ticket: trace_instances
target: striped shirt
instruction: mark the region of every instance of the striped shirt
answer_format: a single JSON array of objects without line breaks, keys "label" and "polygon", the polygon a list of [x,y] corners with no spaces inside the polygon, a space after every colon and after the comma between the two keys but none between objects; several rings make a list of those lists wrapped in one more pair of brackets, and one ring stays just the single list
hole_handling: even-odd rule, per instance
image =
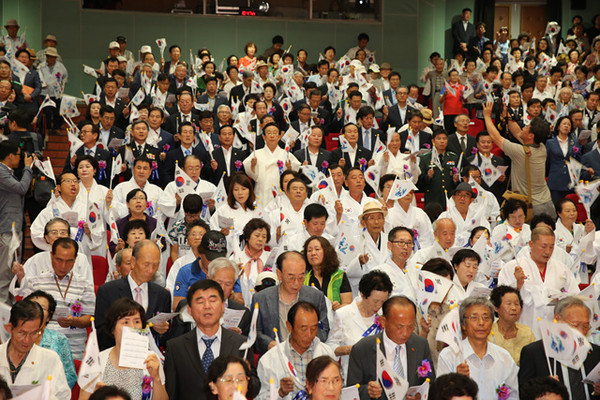
[{"label": "striped shirt", "polygon": [[[52,295],[57,302],[57,306],[53,318],[48,325],[48,329],[62,333],[68,338],[74,359],[81,359],[83,358],[87,335],[86,329],[71,327],[63,328],[58,324],[57,319],[61,317],[91,315],[93,315],[95,307],[95,296],[94,287],[92,283],[76,274],[70,273],[60,280],[53,271],[41,273],[40,275],[28,276],[24,289],[24,297],[36,290],[42,290]],[[78,303],[80,306],[80,311],[76,314],[73,308]]]}]

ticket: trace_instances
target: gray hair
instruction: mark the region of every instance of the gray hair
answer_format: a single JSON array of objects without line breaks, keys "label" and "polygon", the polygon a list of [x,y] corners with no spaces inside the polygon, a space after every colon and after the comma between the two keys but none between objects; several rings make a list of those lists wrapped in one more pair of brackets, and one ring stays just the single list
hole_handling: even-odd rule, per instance
[{"label": "gray hair", "polygon": [[144,247],[149,246],[154,246],[159,252],[160,254],[160,250],[158,246],[154,241],[147,239],[143,239],[134,246],[132,251],[132,255],[136,260],[138,257],[140,252]]},{"label": "gray hair", "polygon": [[438,225],[443,222],[450,222],[456,229],[456,225],[455,225],[453,220],[449,218],[440,218],[433,222],[432,227],[433,231],[436,232],[438,228]]},{"label": "gray hair", "polygon": [[489,299],[485,297],[467,297],[462,301],[460,305],[459,310],[460,321],[461,325],[465,325],[465,319],[467,310],[469,307],[478,305],[481,306],[488,307],[490,311],[492,322],[494,321],[494,309],[493,305]]},{"label": "gray hair", "polygon": [[130,248],[126,248],[121,250],[115,254],[114,261],[116,266],[120,266],[123,260],[124,254],[124,253],[128,251],[130,252],[133,250]]},{"label": "gray hair", "polygon": [[252,78],[254,77],[254,73],[253,72],[248,70],[244,70],[242,74],[242,76],[244,79],[248,78]]},{"label": "gray hair", "polygon": [[406,89],[408,93],[409,90],[407,86],[402,85],[400,86],[396,89],[395,93],[398,94],[400,89]]},{"label": "gray hair", "polygon": [[231,115],[231,110],[229,106],[224,104],[222,104],[217,108],[217,112],[219,112],[224,109],[227,110]]},{"label": "gray hair", "polygon": [[150,68],[152,71],[153,67],[153,66],[148,63],[143,63],[140,68],[140,70],[144,68]]},{"label": "gray hair", "polygon": [[211,280],[213,278],[216,272],[222,269],[229,268],[233,269],[235,278],[236,280],[239,274],[239,269],[236,263],[229,259],[224,257],[219,257],[210,262],[208,266],[208,276]]},{"label": "gray hair", "polygon": [[56,223],[62,223],[68,228],[66,229],[70,229],[69,223],[64,219],[60,217],[54,217],[47,222],[44,228],[44,236],[48,235],[50,226]]},{"label": "gray hair", "polygon": [[579,307],[583,307],[587,310],[588,314],[588,319],[591,314],[590,310],[583,300],[581,298],[574,296],[568,296],[558,301],[554,308],[554,315],[559,315],[563,319],[565,319],[565,315],[566,310],[572,307],[578,306]]}]

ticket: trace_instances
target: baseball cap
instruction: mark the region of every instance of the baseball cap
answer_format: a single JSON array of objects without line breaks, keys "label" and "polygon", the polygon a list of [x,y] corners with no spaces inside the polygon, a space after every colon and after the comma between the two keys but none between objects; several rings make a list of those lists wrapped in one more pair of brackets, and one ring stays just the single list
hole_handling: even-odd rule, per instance
[{"label": "baseball cap", "polygon": [[227,257],[227,244],[225,235],[219,231],[211,230],[204,235],[201,241],[200,246],[203,250],[206,257],[209,261],[213,260],[220,257]]},{"label": "baseball cap", "polygon": [[119,43],[115,41],[111,41],[113,42],[110,42],[108,48],[111,49],[116,48],[120,48]]}]

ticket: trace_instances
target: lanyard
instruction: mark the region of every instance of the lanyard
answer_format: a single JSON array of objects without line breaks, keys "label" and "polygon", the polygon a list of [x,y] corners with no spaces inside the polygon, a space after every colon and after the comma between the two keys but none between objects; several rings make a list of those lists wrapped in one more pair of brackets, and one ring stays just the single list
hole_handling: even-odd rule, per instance
[{"label": "lanyard", "polygon": [[64,296],[63,294],[57,279],[55,274],[54,278],[55,282],[58,289],[61,297],[62,297],[64,303],[66,301],[66,297],[72,280],[73,274],[71,274],[69,280],[67,287],[65,291]]}]

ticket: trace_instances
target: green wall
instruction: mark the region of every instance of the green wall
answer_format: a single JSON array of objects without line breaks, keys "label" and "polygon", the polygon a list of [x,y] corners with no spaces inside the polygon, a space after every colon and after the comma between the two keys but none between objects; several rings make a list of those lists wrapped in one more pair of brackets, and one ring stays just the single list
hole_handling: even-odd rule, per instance
[{"label": "green wall", "polygon": [[[128,48],[135,52],[144,44],[150,44],[157,59],[160,53],[154,42],[157,37],[165,37],[168,45],[177,43],[182,47],[185,61],[189,59],[189,50],[205,46],[212,50],[217,64],[233,50],[242,56],[244,44],[251,39],[258,44],[260,54],[269,45],[273,35],[282,33],[287,45],[292,44],[294,53],[301,46],[309,52],[309,61],[317,61],[319,52],[330,44],[338,49],[338,57],[347,49],[355,45],[358,32],[367,32],[372,39],[368,47],[376,52],[377,62],[389,61],[393,68],[401,73],[403,84],[416,82],[421,70],[428,64],[428,55],[434,51],[444,52],[447,58],[451,57],[452,38],[450,32],[451,21],[459,17],[464,6],[474,8],[474,0],[383,0],[383,20],[379,22],[353,22],[318,20],[287,20],[271,18],[255,18],[191,15],[178,15],[135,12],[80,10],[81,0],[1,0],[0,20],[4,22],[9,18],[17,18],[22,28],[27,27],[27,40],[32,48],[39,49],[44,35],[53,34],[58,38],[58,49],[70,74],[67,93],[77,95],[83,90],[89,93],[94,83],[93,78],[82,73],[82,63],[97,67],[106,53],[107,44],[119,34],[128,37]],[[590,19],[593,14],[600,13],[600,1],[588,0],[588,10],[579,13]],[[563,1],[563,22],[568,22],[574,13],[569,8],[570,1]]]}]

